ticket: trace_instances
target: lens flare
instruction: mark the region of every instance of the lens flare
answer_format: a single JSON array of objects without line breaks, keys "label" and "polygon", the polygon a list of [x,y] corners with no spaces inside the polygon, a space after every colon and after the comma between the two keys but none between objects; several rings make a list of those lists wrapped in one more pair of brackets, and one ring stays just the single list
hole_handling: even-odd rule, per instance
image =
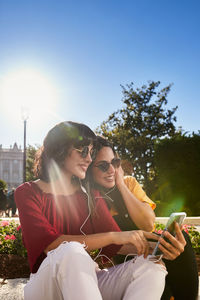
[{"label": "lens flare", "polygon": [[[68,190],[66,186],[65,177],[62,171],[56,162],[52,159],[50,162],[50,164],[48,170],[51,187],[51,189],[53,193],[56,205],[58,212],[62,214],[62,206],[59,201],[60,196],[64,196],[68,195]],[[73,202],[73,201],[69,202],[68,203],[68,207],[71,212],[74,216],[76,218],[78,218],[78,213],[75,208]],[[59,185],[62,191],[61,193],[58,193],[57,186],[59,180]]]}]

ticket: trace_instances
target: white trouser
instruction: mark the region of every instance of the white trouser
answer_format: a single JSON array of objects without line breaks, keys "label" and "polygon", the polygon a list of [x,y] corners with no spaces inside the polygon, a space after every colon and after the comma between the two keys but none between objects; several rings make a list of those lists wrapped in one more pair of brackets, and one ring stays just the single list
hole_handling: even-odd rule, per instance
[{"label": "white trouser", "polygon": [[32,274],[29,281],[24,289],[25,300],[95,300],[121,300],[119,299],[130,300],[141,299],[156,300],[160,298],[164,289],[165,281],[165,277],[167,273],[163,265],[157,264],[145,259],[141,256],[135,259],[108,269],[103,270],[99,270],[96,263],[94,262],[85,250],[83,245],[77,242],[70,242],[68,243],[62,243],[59,247],[54,250],[50,251],[38,270],[36,274]]}]

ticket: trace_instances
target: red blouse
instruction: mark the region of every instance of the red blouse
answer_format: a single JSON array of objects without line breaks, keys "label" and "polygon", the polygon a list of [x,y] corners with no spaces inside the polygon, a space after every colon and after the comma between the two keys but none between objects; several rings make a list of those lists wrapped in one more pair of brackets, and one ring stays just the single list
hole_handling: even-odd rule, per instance
[{"label": "red blouse", "polygon": [[[27,182],[18,187],[15,192],[15,199],[19,212],[19,216],[22,229],[23,238],[25,246],[28,252],[28,256],[31,272],[35,273],[46,256],[44,249],[61,235],[65,234],[72,235],[89,234],[116,231],[120,231],[120,229],[112,217],[103,198],[98,191],[93,191],[96,199],[96,215],[87,219],[86,223],[85,221],[89,214],[88,207],[88,200],[87,196],[84,192],[78,191],[74,194],[68,196],[60,195],[55,197],[53,194],[44,192],[33,182]],[[109,257],[115,255],[121,246],[115,245],[110,245],[103,248],[103,253]]]}]

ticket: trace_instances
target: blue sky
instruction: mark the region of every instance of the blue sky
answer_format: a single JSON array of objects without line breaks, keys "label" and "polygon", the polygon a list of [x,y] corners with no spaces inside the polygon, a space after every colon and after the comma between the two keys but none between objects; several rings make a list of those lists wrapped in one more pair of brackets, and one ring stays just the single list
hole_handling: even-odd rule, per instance
[{"label": "blue sky", "polygon": [[[23,123],[21,119],[21,105],[29,107],[30,114],[27,124],[27,144],[40,144],[48,130],[57,123],[63,120],[70,120],[82,122],[94,129],[112,113],[123,106],[122,100],[122,91],[120,84],[125,85],[133,81],[137,88],[151,80],[161,81],[161,88],[173,82],[172,88],[168,96],[168,103],[167,108],[178,106],[176,127],[181,126],[186,131],[191,132],[200,130],[199,114],[200,110],[200,1],[170,0],[166,1],[158,0],[121,1],[117,0],[69,1],[34,0],[30,1],[0,0],[0,102],[1,106],[0,129],[0,143],[4,147],[8,147],[15,142],[23,146]],[[16,86],[27,87],[26,103],[20,103],[21,95]],[[46,85],[42,92],[42,96],[34,92],[39,90],[38,85]],[[27,81],[31,72],[35,75],[30,79],[31,83]],[[23,82],[19,82],[19,78],[25,78]],[[37,78],[41,78],[39,84]],[[28,85],[32,83],[33,87]]]}]

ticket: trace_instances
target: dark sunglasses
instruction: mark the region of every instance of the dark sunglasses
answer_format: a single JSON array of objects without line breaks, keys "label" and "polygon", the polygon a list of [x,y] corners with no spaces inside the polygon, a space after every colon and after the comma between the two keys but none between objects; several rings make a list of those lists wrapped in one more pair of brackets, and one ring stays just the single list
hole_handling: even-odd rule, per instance
[{"label": "dark sunglasses", "polygon": [[75,148],[73,149],[79,152],[81,157],[84,158],[85,158],[89,155],[87,154],[90,153],[90,155],[92,159],[92,161],[95,157],[96,153],[95,149],[91,149],[90,151],[88,146],[83,146],[82,149]]},{"label": "dark sunglasses", "polygon": [[119,168],[119,167],[121,163],[121,162],[120,158],[113,158],[111,162],[110,163],[106,161],[103,161],[98,164],[95,166],[93,167],[96,167],[103,172],[107,172],[111,164],[112,164],[112,165],[115,169],[118,168]]}]

